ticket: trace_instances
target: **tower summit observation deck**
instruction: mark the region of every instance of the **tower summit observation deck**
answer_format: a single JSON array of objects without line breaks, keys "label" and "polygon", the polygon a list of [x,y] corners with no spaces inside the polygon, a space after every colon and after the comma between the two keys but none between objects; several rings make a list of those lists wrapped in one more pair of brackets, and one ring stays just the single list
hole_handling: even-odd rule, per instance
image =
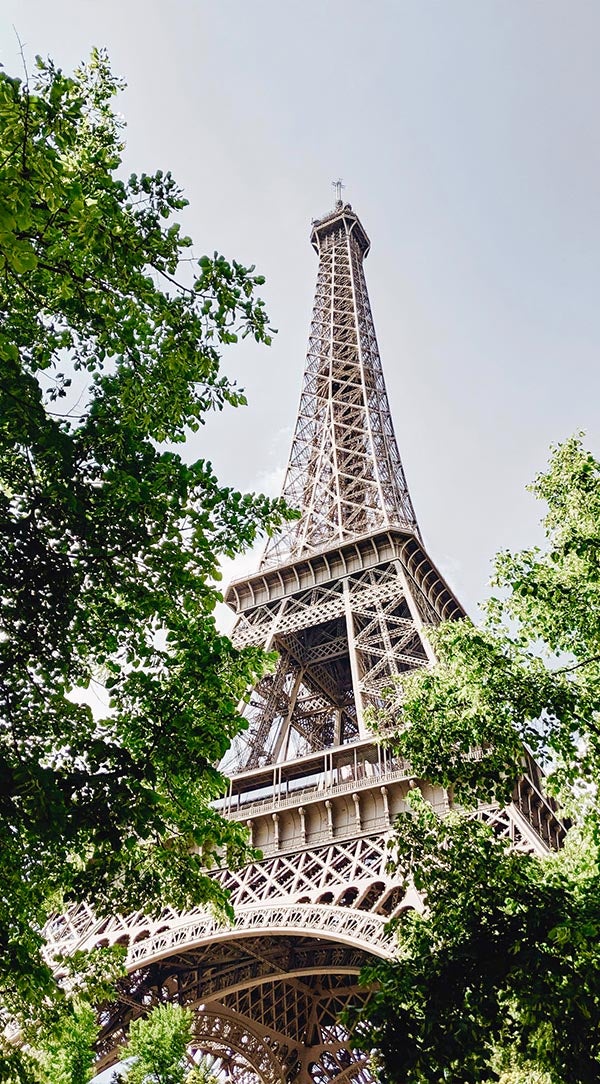
[{"label": "tower summit observation deck", "polygon": [[[233,582],[224,596],[237,615],[234,643],[258,645],[277,653],[277,666],[252,691],[244,709],[249,725],[226,766],[232,782],[220,809],[245,824],[262,857],[237,871],[222,867],[213,873],[230,892],[236,923],[227,927],[199,907],[181,915],[169,909],[155,919],[141,914],[98,920],[84,906],[68,914],[54,928],[54,952],[67,952],[99,944],[128,944],[128,977],[115,1004],[104,1011],[99,1068],[111,1065],[130,1022],[158,1001],[172,1000],[194,1008],[194,1055],[212,1054],[219,1077],[240,1084],[366,1084],[371,1078],[363,1055],[353,1051],[339,1013],[367,996],[357,977],[368,960],[394,954],[386,926],[390,917],[421,903],[415,893],[407,897],[388,870],[388,845],[395,815],[406,808],[407,791],[416,786],[441,814],[449,807],[446,791],[414,776],[410,766],[379,745],[369,727],[369,711],[401,687],[403,674],[434,662],[426,631],[441,620],[461,617],[464,612],[422,544],[394,433],[363,269],[370,241],[356,213],[339,199],[334,210],[312,224],[311,241],[318,255],[317,285],[299,409],[283,493],[301,515],[270,540],[256,574]],[[540,853],[558,845],[564,830],[541,790],[536,766],[524,756],[524,773],[508,808],[487,807],[479,813],[519,848]]]}]

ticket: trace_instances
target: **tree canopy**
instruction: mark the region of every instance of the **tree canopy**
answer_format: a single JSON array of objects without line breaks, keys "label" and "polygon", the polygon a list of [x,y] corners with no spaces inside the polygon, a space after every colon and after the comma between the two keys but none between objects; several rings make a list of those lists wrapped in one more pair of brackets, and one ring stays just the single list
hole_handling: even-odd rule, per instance
[{"label": "tree canopy", "polygon": [[597,844],[577,832],[569,837],[564,853],[543,858],[521,853],[495,837],[491,828],[474,819],[454,813],[441,821],[422,798],[410,814],[402,815],[395,831],[394,861],[401,882],[415,884],[425,898],[425,914],[409,911],[397,921],[398,955],[393,961],[378,963],[363,974],[363,980],[376,987],[355,1037],[364,1050],[376,1049],[375,1064],[383,1082],[468,1084],[498,1080],[523,1084],[563,1084],[600,1079],[600,903],[600,868]]},{"label": "tree canopy", "polygon": [[434,668],[417,672],[403,684],[402,723],[394,742],[420,775],[454,789],[457,798],[508,799],[521,769],[523,743],[550,768],[550,786],[597,784],[600,774],[600,727],[598,721],[600,680],[600,465],[576,437],[555,448],[548,469],[532,485],[533,493],[548,505],[544,522],[548,546],[515,553],[501,552],[496,559],[492,585],[499,590],[483,607],[487,620],[482,628],[467,620],[445,623],[429,632],[439,662]]},{"label": "tree canopy", "polygon": [[140,1018],[131,1023],[127,1042],[120,1051],[121,1060],[131,1063],[120,1078],[124,1084],[216,1084],[217,1079],[205,1061],[195,1064],[189,1058],[188,1049],[193,1039],[193,1011],[176,1004],[165,1003],[157,1005],[146,1018]]},{"label": "tree canopy", "polygon": [[[424,897],[424,914],[409,912],[397,919],[398,956],[393,962],[374,965],[363,977],[378,986],[358,1025],[357,1040],[364,1049],[374,1049],[381,1080],[396,1084],[467,1084],[500,1080],[505,1084],[559,1084],[600,1080],[600,841],[598,810],[600,770],[600,465],[574,437],[555,449],[548,468],[532,485],[535,495],[546,502],[546,547],[496,557],[495,596],[486,604],[487,622],[479,629],[467,620],[448,623],[430,633],[439,662],[432,669],[416,672],[405,681],[401,725],[391,740],[395,749],[410,760],[417,775],[447,786],[464,807],[442,821],[419,799],[396,824],[392,861],[401,881],[414,883]],[[561,852],[541,858],[515,851],[469,814],[478,800],[507,802],[522,768],[524,743],[547,765],[547,783],[577,819]]]},{"label": "tree canopy", "polygon": [[[218,599],[219,559],[241,550],[288,515],[281,502],[223,487],[207,460],[188,463],[172,449],[212,411],[245,403],[242,391],[220,371],[222,350],[242,335],[270,343],[269,321],[257,290],[263,281],[252,269],[217,254],[194,261],[177,219],[186,202],[169,172],[122,177],[120,122],[111,104],[119,86],[103,53],[71,75],[39,60],[33,81],[0,73],[0,829],[0,1031],[9,1018],[23,1024],[58,994],[44,950],[43,925],[49,913],[76,901],[90,901],[98,914],[204,902],[227,909],[226,897],[204,870],[218,860],[235,863],[248,853],[244,831],[215,812],[210,803],[225,785],[215,766],[242,725],[236,706],[264,669],[266,659],[255,649],[237,651],[216,629],[212,612]],[[110,709],[101,719],[73,698],[73,690],[95,683],[110,690]],[[0,1080],[16,1071],[5,1046]]]}]

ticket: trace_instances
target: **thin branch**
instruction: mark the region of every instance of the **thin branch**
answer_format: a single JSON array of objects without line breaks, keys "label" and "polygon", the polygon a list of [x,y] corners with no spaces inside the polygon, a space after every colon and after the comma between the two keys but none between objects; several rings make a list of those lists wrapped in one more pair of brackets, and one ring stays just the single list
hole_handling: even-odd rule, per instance
[{"label": "thin branch", "polygon": [[0,168],[3,168],[10,160],[14,155],[18,153],[21,148],[21,144],[17,144],[13,149],[9,151],[5,157],[0,161]]},{"label": "thin branch", "polygon": [[25,81],[23,86],[25,106],[24,121],[24,132],[22,146],[22,171],[24,177],[26,173],[26,161],[29,132],[30,103],[29,80],[29,74],[26,61],[23,44],[16,28],[13,23],[13,30],[17,39],[25,76]]},{"label": "thin branch", "polygon": [[560,674],[572,672],[586,666],[596,662],[600,662],[600,655],[597,655],[582,661],[569,667],[562,668],[555,671],[556,674]]},{"label": "thin branch", "polygon": [[149,265],[160,275],[181,291],[194,295],[197,293],[193,288],[185,286],[170,276],[156,264]]}]

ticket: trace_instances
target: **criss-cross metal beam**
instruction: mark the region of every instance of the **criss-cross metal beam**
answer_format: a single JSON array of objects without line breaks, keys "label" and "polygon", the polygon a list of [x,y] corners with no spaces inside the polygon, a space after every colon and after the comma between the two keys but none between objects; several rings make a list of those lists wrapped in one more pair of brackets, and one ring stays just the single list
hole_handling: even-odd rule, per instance
[{"label": "criss-cross metal beam", "polygon": [[335,211],[313,224],[311,240],[319,256],[316,291],[302,392],[283,493],[289,504],[301,510],[301,517],[269,542],[262,560],[265,568],[385,526],[407,527],[418,534],[417,524],[396,442],[362,264],[371,244],[356,214],[348,205],[337,205]]}]

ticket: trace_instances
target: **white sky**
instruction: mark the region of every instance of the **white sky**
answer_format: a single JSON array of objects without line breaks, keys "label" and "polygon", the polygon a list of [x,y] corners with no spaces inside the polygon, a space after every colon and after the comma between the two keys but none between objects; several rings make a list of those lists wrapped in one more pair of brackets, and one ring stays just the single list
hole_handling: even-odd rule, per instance
[{"label": "white sky", "polygon": [[600,194],[600,3],[571,0],[265,0],[4,0],[0,24],[0,59],[11,74],[21,68],[13,23],[30,57],[40,52],[69,69],[97,45],[107,45],[116,70],[130,85],[118,104],[128,122],[127,168],[134,170],[171,169],[192,202],[184,221],[198,255],[215,250],[255,265],[268,279],[264,292],[278,335],[270,351],[248,345],[230,348],[224,366],[247,389],[249,408],[214,418],[185,454],[208,456],[228,484],[277,490],[286,461],[299,394],[317,264],[308,240],[310,221],[332,206],[331,180],[339,175],[373,242],[366,272],[398,440],[427,547],[469,609],[485,594],[490,557],[498,548],[534,542],[540,511],[523,487],[546,462],[548,445],[583,427],[593,451],[600,451],[599,306]]}]

